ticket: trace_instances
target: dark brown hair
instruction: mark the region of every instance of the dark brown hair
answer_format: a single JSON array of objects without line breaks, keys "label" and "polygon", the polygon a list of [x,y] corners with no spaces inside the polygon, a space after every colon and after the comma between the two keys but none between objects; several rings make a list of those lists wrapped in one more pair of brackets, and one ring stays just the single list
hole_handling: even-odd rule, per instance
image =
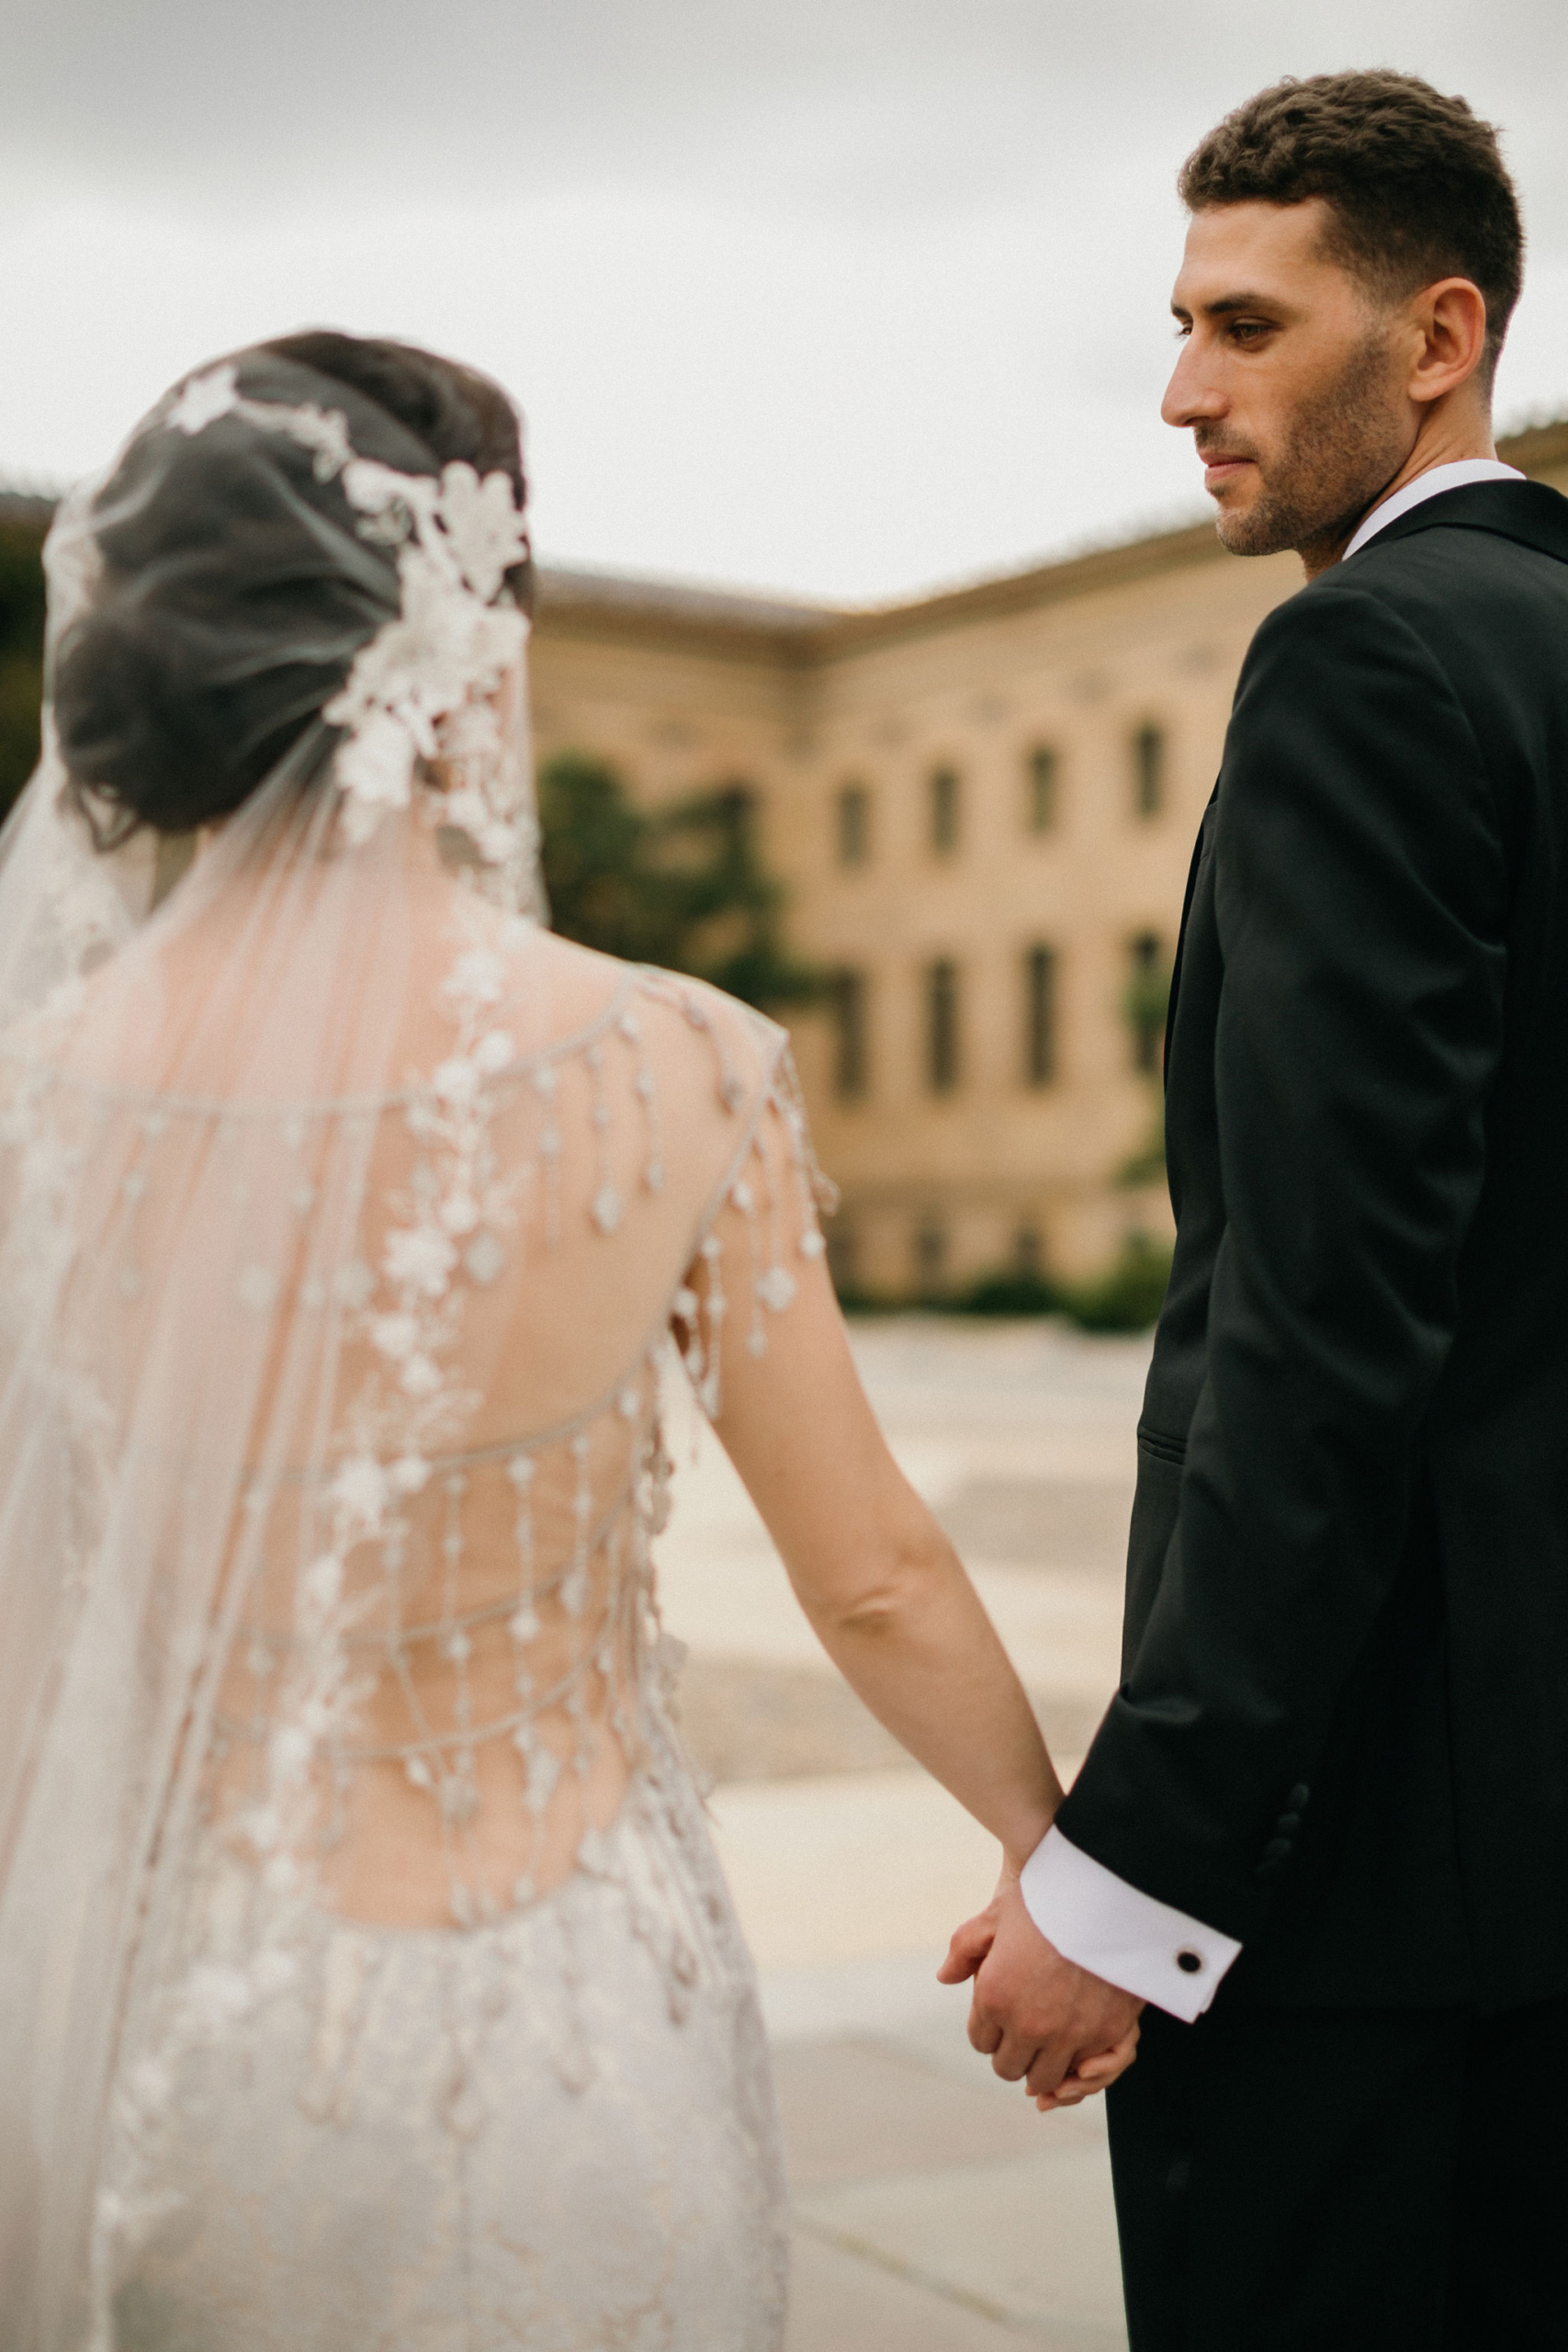
[{"label": "dark brown hair", "polygon": [[[101,847],[110,847],[144,824],[163,832],[183,832],[230,814],[295,746],[309,751],[311,727],[347,675],[355,653],[399,608],[400,580],[390,549],[359,542],[341,483],[315,477],[309,450],[227,417],[188,439],[153,420],[134,436],[94,505],[101,573],[89,605],[63,633],[54,652],[50,691],[69,790]],[[436,473],[455,460],[509,476],[520,509],[525,499],[518,414],[505,392],[478,371],[410,345],[318,330],[233,354],[240,390],[247,398],[343,412],[355,454],[411,473]],[[352,567],[322,556],[322,523],[357,551]],[[527,609],[532,582],[526,559],[505,575],[514,600]],[[329,731],[299,781],[310,782],[337,738]]]},{"label": "dark brown hair", "polygon": [[1179,192],[1190,211],[1255,199],[1287,206],[1317,197],[1330,207],[1329,252],[1386,299],[1398,300],[1444,277],[1467,277],[1484,298],[1487,319],[1486,380],[1490,380],[1521,285],[1524,237],[1516,192],[1501,157],[1496,129],[1478,118],[1463,98],[1445,96],[1418,77],[1379,69],[1282,80],[1224,118],[1189,157],[1179,176]]}]

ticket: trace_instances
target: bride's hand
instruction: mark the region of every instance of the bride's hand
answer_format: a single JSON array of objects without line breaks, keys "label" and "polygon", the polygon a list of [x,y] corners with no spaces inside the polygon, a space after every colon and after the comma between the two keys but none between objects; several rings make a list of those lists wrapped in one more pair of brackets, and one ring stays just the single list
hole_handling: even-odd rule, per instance
[{"label": "bride's hand", "polygon": [[1022,1865],[1005,1859],[995,1892],[987,1908],[953,1931],[946,1957],[938,1971],[938,1982],[953,1985],[965,1982],[976,1973],[990,1951],[996,1934],[998,1907],[1004,1896],[1018,1885]]},{"label": "bride's hand", "polygon": [[1042,2113],[1079,2104],[1089,2097],[1103,2091],[1134,2064],[1141,2028],[1135,2021],[1122,2041],[1111,2048],[1080,2063],[1051,2093],[1038,2096],[1034,2102]]}]

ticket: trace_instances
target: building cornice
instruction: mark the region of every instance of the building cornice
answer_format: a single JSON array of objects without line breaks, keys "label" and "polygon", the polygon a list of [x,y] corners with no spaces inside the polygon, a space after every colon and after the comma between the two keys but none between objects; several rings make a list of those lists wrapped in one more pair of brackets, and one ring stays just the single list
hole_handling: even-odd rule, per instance
[{"label": "building cornice", "polygon": [[[541,636],[632,645],[804,669],[872,649],[959,627],[991,621],[1222,560],[1225,554],[1209,520],[886,605],[864,607],[819,606],[541,565],[536,628]],[[1498,456],[1532,476],[1568,468],[1568,417],[1510,435],[1498,444]]]},{"label": "building cornice", "polygon": [[782,601],[622,575],[603,574],[541,562],[536,564],[535,636],[625,649],[645,648],[772,667],[808,668],[820,659],[822,639],[838,626],[840,616],[832,607],[789,605]]},{"label": "building cornice", "polygon": [[662,582],[538,566],[535,632],[541,637],[673,651],[804,670],[876,646],[1033,608],[1213,560],[1224,553],[1208,522],[880,607],[788,606],[738,592],[702,591]]},{"label": "building cornice", "polygon": [[[536,634],[544,639],[671,651],[802,672],[851,654],[953,628],[1014,616],[1220,560],[1224,555],[1211,521],[1204,521],[882,606],[838,607],[542,563],[538,566]],[[1531,476],[1568,469],[1567,417],[1523,429],[1498,443],[1498,456]],[[37,494],[0,491],[0,524],[44,532],[54,503]]]}]

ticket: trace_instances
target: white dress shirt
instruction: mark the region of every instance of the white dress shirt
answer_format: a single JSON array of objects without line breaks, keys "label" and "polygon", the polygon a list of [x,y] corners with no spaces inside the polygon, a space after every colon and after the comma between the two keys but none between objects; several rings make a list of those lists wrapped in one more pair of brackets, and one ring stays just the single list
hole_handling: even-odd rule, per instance
[{"label": "white dress shirt", "polygon": [[[1086,1854],[1053,1826],[1023,1868],[1021,1894],[1040,1932],[1065,1956],[1109,1982],[1190,2023],[1207,2009],[1224,1974],[1243,1948],[1236,1940],[1141,1892]],[[1484,481],[1527,479],[1519,470],[1496,460],[1472,459],[1438,465],[1416,476],[1369,513],[1351,537],[1341,561],[1352,559],[1385,526],[1424,501],[1448,490]]]},{"label": "white dress shirt", "polygon": [[1431,468],[1415,477],[1374,508],[1363,519],[1346,548],[1342,561],[1350,560],[1382,528],[1428,498],[1452,489],[1486,481],[1528,479],[1520,470],[1495,459],[1456,460]]}]

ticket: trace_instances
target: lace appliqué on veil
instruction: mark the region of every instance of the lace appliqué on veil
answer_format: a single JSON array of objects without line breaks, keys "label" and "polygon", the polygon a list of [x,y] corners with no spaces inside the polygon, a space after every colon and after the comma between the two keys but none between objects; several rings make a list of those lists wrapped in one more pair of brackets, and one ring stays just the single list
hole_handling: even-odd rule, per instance
[{"label": "lace appliqu\u00e9 on veil", "polygon": [[310,451],[317,480],[340,481],[364,538],[397,550],[401,609],[356,654],[346,684],[322,709],[323,719],[346,730],[333,764],[349,842],[367,841],[388,812],[410,806],[418,762],[444,762],[453,773],[441,807],[441,822],[467,832],[496,879],[502,902],[519,904],[538,850],[525,779],[511,752],[492,699],[524,651],[528,622],[504,593],[505,574],[529,554],[529,538],[508,478],[498,471],[482,480],[462,461],[447,464],[438,478],[405,473],[354,453],[341,412],[251,400],[240,393],[237,368],[227,363],[186,382],[164,413],[164,425],[191,437],[231,415],[262,431],[281,433]]}]

